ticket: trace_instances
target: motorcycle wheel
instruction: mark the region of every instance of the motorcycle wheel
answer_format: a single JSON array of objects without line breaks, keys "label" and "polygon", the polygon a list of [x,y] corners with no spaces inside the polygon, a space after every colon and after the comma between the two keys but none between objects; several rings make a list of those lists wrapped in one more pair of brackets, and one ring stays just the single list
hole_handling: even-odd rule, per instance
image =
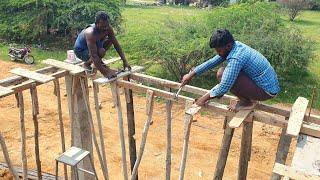
[{"label": "motorcycle wheel", "polygon": [[29,64],[33,64],[34,62],[34,57],[31,55],[27,55],[22,59],[26,62],[25,63]]}]

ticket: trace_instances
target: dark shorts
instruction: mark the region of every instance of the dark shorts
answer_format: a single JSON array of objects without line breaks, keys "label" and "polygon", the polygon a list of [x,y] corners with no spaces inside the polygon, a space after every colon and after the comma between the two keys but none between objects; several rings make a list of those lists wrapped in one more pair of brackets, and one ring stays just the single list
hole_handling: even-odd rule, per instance
[{"label": "dark shorts", "polygon": [[230,92],[236,96],[241,99],[251,100],[258,101],[264,101],[272,98],[277,95],[268,93],[261,88],[262,87],[257,86],[255,82],[251,79],[243,72],[241,71],[238,76],[235,82],[230,91]]},{"label": "dark shorts", "polygon": [[[74,48],[74,51],[77,57],[83,61],[85,62],[89,61],[90,57],[89,50],[87,49],[80,49]],[[96,44],[98,49],[103,48],[104,46],[103,41],[97,41]]]}]

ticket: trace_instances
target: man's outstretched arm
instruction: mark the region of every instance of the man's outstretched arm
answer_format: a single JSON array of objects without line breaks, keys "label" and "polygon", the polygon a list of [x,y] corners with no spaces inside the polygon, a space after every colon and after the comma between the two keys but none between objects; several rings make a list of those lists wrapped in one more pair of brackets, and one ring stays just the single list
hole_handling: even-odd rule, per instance
[{"label": "man's outstretched arm", "polygon": [[125,56],[119,43],[115,36],[115,34],[112,27],[110,27],[109,34],[111,38],[112,42],[114,46],[114,47],[122,60],[123,60],[123,66],[124,68],[128,67],[130,70],[131,68]]}]

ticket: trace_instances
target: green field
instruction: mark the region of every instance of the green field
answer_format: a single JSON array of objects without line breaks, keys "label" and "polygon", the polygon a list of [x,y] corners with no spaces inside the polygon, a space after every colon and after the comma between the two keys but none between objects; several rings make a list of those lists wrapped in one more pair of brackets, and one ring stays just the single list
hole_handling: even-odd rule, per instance
[{"label": "green field", "polygon": [[[143,36],[146,36],[162,32],[158,29],[165,30],[164,22],[169,20],[175,22],[182,20],[193,18],[197,21],[201,21],[201,17],[208,11],[189,7],[169,6],[156,7],[154,6],[143,6],[129,5],[122,9],[123,22],[122,25],[123,32],[117,36],[130,63],[145,66],[147,73],[156,76],[163,76],[159,70],[161,66],[153,60],[147,59],[141,59],[137,58],[139,52],[131,52],[129,47],[140,45],[134,42]],[[317,87],[319,95],[320,93],[319,87],[320,81],[320,11],[305,11],[293,22],[289,21],[287,17],[283,17],[283,21],[287,26],[291,26],[299,28],[304,36],[311,40],[314,45],[313,48],[314,57],[308,66],[308,72],[305,74],[293,74],[290,79],[285,80],[286,89],[282,89],[281,94],[274,100],[271,102],[293,103],[298,96],[302,96],[310,98],[313,87]],[[33,53],[37,60],[36,63],[36,68],[43,66],[39,61],[48,58],[53,58],[61,60],[65,59],[66,55],[66,50],[44,50],[33,48]],[[0,44],[0,59],[5,60],[9,60],[7,54],[8,48],[8,44]],[[117,56],[116,55],[115,51],[112,51],[106,58]],[[316,107],[320,108],[320,101],[316,101]],[[134,50],[139,48],[130,48]]]}]

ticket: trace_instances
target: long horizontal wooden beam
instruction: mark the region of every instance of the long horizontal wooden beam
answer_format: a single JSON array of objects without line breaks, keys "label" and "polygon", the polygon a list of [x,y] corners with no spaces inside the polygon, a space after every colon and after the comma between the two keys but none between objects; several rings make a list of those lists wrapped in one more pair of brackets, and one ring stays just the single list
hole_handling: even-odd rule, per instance
[{"label": "long horizontal wooden beam", "polygon": [[[137,92],[146,93],[148,89],[154,91],[154,95],[160,97],[171,100],[175,99],[174,98],[175,93],[169,92],[155,88],[127,81],[121,80],[117,80],[117,85],[124,88],[131,89]],[[286,127],[289,121],[285,120],[285,117],[279,116],[264,112],[258,111],[254,111],[253,113],[254,121],[256,121],[280,127]],[[215,102],[210,102],[209,104],[204,107],[222,116],[227,116],[232,117],[236,114],[228,110],[227,105],[225,105]],[[301,128],[301,133],[317,137],[320,137],[320,127],[319,125],[307,122],[303,122],[303,124]],[[191,101],[195,101],[195,99],[189,97],[183,96],[178,96],[178,98],[177,102],[182,103],[184,103],[186,100]]]},{"label": "long horizontal wooden beam", "polygon": [[[157,85],[174,89],[179,89],[180,85],[180,83],[151,76],[139,73],[135,73],[130,75],[130,78],[137,81]],[[255,108],[255,109],[275,114],[280,115],[285,117],[289,117],[290,115],[290,110],[288,110],[270,105],[262,103],[258,103]],[[188,85],[187,85],[182,88],[183,91],[191,93],[202,96],[202,95],[207,94],[209,90],[192,86]],[[309,119],[308,120],[308,115],[305,115],[304,120],[305,121],[311,122],[316,124],[320,124],[320,116],[315,115],[311,114]],[[232,100],[236,99],[236,97],[228,95],[225,95],[219,99],[218,98],[218,102],[224,103],[228,103]]]}]

